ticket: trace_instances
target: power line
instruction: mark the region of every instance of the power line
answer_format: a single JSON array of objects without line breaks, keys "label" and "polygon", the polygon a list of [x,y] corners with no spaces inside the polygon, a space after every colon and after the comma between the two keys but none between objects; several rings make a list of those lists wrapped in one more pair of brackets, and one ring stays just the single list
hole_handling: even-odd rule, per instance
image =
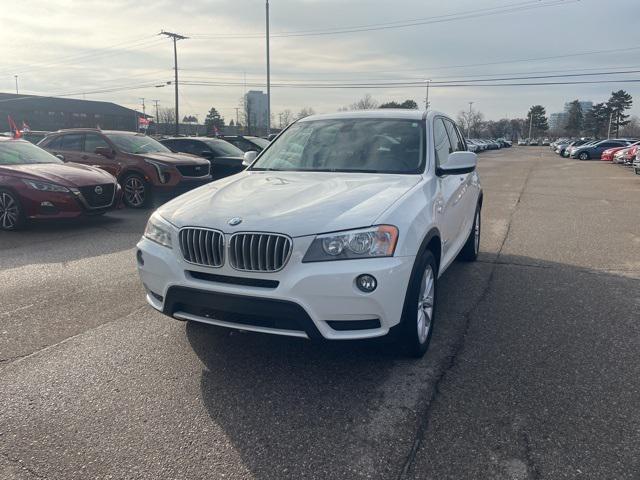
[{"label": "power line", "polygon": [[[84,61],[91,61],[112,56],[124,54],[134,51],[149,48],[162,43],[159,39],[143,37],[143,39],[132,42],[125,42],[109,46],[99,49],[94,49],[85,51],[86,53],[72,55],[67,57],[63,57],[53,62],[38,64],[26,65],[26,68],[22,67],[11,70],[5,70],[0,73],[1,75],[15,71],[22,73],[36,71],[62,65],[67,65],[71,63],[81,63]],[[125,46],[129,47],[125,50],[119,50],[113,51],[114,47]]]},{"label": "power line", "polygon": [[[498,7],[486,8],[457,13],[400,21],[326,29],[322,29],[273,33],[271,38],[319,36],[335,35],[393,29],[456,21],[503,14],[570,4],[579,2],[581,0],[532,0],[515,4]],[[203,39],[241,39],[262,38],[263,32],[245,34],[192,34],[192,38]]]}]

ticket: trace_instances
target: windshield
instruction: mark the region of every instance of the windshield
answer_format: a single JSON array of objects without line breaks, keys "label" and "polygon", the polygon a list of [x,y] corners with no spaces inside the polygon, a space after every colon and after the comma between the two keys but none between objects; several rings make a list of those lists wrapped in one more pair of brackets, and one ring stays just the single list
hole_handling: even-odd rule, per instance
[{"label": "windshield", "polygon": [[145,135],[133,135],[127,134],[107,133],[106,135],[116,146],[119,150],[125,153],[136,154],[154,153],[157,152],[169,153],[172,151],[154,139]]},{"label": "windshield", "polygon": [[424,165],[424,130],[420,121],[391,119],[351,119],[342,119],[307,121],[298,122],[285,131],[261,156],[251,170],[318,171],[389,173],[421,173]]},{"label": "windshield", "polygon": [[63,163],[60,159],[40,148],[26,141],[0,141],[0,165],[38,164]]},{"label": "windshield", "polygon": [[235,146],[225,141],[221,140],[208,140],[204,142],[218,155],[224,156],[228,156],[243,157],[244,152]]}]

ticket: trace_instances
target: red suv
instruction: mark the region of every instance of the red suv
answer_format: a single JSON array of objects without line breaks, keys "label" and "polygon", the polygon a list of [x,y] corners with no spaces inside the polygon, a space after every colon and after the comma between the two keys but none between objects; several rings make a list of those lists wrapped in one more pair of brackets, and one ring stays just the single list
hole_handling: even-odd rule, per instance
[{"label": "red suv", "polygon": [[38,145],[57,156],[64,161],[96,166],[100,167],[115,176],[124,190],[123,200],[127,206],[134,208],[148,207],[155,196],[181,193],[211,181],[209,161],[193,155],[174,153],[156,140],[143,134],[121,131],[105,131],[94,129],[72,129],[58,131],[47,136]]}]

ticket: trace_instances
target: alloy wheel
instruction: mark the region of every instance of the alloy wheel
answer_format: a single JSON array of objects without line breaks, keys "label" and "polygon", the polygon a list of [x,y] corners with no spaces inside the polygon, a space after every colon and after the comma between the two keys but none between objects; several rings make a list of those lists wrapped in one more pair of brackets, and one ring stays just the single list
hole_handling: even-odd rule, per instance
[{"label": "alloy wheel", "polygon": [[10,230],[17,227],[19,215],[19,208],[15,199],[9,193],[2,192],[0,195],[0,224],[4,230]]},{"label": "alloy wheel", "polygon": [[430,331],[433,317],[435,290],[435,278],[431,265],[428,265],[423,274],[419,292],[417,315],[417,330],[419,342],[422,344],[426,342]]},{"label": "alloy wheel", "polygon": [[124,188],[126,199],[128,204],[134,207],[139,207],[143,205],[145,201],[146,193],[146,188],[142,180],[137,177],[134,176],[127,178]]}]

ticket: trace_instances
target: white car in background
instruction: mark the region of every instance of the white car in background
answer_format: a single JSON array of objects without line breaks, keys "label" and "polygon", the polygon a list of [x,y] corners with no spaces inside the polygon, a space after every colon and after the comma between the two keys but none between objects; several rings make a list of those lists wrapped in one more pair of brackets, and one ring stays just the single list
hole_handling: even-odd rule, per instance
[{"label": "white car in background", "polygon": [[458,256],[471,262],[477,258],[480,240],[482,192],[476,168],[476,155],[469,151],[455,122],[442,113],[399,110],[376,111],[309,116],[291,125],[255,159],[255,151],[244,155],[251,164],[245,171],[198,188],[162,206],[151,216],[137,251],[138,269],[151,306],[173,318],[253,331],[314,339],[342,340],[381,337],[393,331],[405,351],[418,357],[427,351],[437,311],[438,279]]}]

